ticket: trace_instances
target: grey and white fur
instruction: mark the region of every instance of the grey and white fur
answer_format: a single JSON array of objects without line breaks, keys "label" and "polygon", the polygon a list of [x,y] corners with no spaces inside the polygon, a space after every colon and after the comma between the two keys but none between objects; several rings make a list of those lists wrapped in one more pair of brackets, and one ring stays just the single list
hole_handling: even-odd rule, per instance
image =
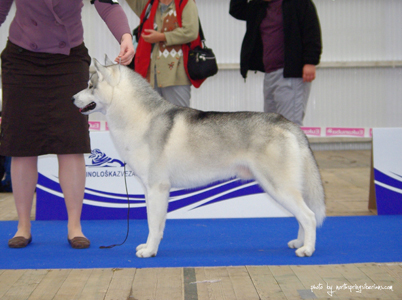
[{"label": "grey and white fur", "polygon": [[193,188],[221,180],[225,180],[236,176],[243,179],[255,179],[270,196],[295,216],[299,224],[298,237],[287,244],[291,248],[296,248],[296,256],[311,256],[315,250],[316,234],[316,227],[321,225],[325,218],[325,196],[319,170],[305,134],[298,126],[280,115],[255,112],[208,112],[176,106],[161,98],[143,78],[129,68],[119,65],[104,66],[94,59],[94,70],[88,88],[73,96],[73,101],[83,114],[88,114],[98,111],[105,115],[113,141],[119,153],[138,177],[144,187],[148,218],[149,234],[146,243],[138,245],[136,255],[140,257],[151,257],[156,255],[163,235],[167,213],[170,188]]}]

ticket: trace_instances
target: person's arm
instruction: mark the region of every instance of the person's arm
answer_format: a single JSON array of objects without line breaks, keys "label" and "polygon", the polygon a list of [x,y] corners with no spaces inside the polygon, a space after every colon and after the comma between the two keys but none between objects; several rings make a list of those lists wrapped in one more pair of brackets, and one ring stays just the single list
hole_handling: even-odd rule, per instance
[{"label": "person's arm", "polygon": [[247,19],[248,0],[231,0],[230,3],[229,14],[235,18],[237,19],[246,21]]},{"label": "person's arm", "polygon": [[134,57],[135,53],[135,50],[133,44],[132,35],[129,33],[124,33],[122,37],[120,44],[120,51],[118,57],[116,57],[115,62],[119,63],[123,65],[129,65]]},{"label": "person's arm", "polygon": [[194,1],[193,0],[189,0],[186,5],[183,9],[182,16],[182,27],[175,28],[173,31],[165,32],[166,46],[186,44],[194,41],[198,37],[199,31],[199,21],[198,10]]},{"label": "person's arm", "polygon": [[306,0],[303,9],[301,13],[301,28],[303,47],[303,61],[305,65],[318,65],[319,63],[322,50],[321,32],[319,20],[317,12],[315,7],[311,0]]},{"label": "person's arm", "polygon": [[315,79],[316,73],[316,66],[314,65],[309,64],[305,64],[303,68],[303,72],[302,77],[304,82],[311,82]]},{"label": "person's arm", "polygon": [[134,56],[135,52],[132,41],[132,37],[130,28],[128,22],[127,17],[120,5],[116,4],[104,3],[106,2],[95,1],[94,3],[97,10],[99,14],[106,24],[120,45],[120,52],[118,56],[115,61],[124,65],[128,65],[132,60]]},{"label": "person's arm", "polygon": [[0,3],[0,26],[3,24],[6,19],[7,16],[10,10],[11,6],[13,2],[13,0],[1,0]]},{"label": "person's arm", "polygon": [[195,40],[198,36],[199,30],[198,11],[195,3],[193,0],[189,0],[183,10],[182,15],[182,27],[179,27],[171,31],[165,32],[164,33],[150,29],[144,29],[142,36],[146,42],[153,44],[159,42],[166,42],[166,46],[176,45],[180,45],[189,43]]}]

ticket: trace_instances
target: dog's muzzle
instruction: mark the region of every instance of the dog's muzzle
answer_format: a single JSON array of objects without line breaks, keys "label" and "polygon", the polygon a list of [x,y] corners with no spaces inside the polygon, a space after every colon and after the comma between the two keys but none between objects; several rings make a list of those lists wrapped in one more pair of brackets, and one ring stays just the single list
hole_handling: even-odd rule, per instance
[{"label": "dog's muzzle", "polygon": [[85,108],[80,108],[79,112],[80,111],[82,113],[84,113],[92,110],[95,109],[96,105],[96,103],[95,102],[91,102],[91,103],[84,107]]},{"label": "dog's muzzle", "polygon": [[[96,108],[96,103],[94,102],[89,103],[87,106],[86,106],[82,108],[79,108],[79,111],[82,113],[84,113],[92,110]],[[73,103],[75,100],[75,99],[73,96],[72,99]]]}]

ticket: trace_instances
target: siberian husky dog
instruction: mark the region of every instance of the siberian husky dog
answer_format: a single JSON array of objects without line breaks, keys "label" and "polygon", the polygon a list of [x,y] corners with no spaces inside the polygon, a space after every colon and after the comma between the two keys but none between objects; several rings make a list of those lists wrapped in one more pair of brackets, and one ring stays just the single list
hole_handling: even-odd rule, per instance
[{"label": "siberian husky dog", "polygon": [[73,96],[73,102],[84,115],[99,111],[105,115],[112,139],[120,155],[139,178],[145,190],[149,232],[147,241],[136,248],[136,255],[143,258],[156,256],[163,235],[167,214],[169,193],[171,188],[192,188],[235,177],[243,179],[255,179],[265,191],[276,201],[295,216],[299,224],[298,237],[287,244],[291,248],[297,248],[296,255],[301,257],[312,255],[315,250],[316,227],[321,225],[325,218],[325,196],[319,171],[305,134],[298,126],[280,115],[255,112],[207,112],[176,106],[163,99],[141,76],[125,66],[108,64],[104,66],[94,59],[94,67],[88,88]]}]

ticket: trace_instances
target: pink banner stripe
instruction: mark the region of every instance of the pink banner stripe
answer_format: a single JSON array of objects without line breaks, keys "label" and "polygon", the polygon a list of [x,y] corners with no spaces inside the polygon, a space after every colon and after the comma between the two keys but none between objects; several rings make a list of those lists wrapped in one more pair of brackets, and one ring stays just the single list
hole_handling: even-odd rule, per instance
[{"label": "pink banner stripe", "polygon": [[88,122],[90,126],[89,129],[92,130],[99,130],[100,132],[101,128],[101,122],[97,121],[90,121]]},{"label": "pink banner stripe", "polygon": [[365,135],[365,129],[363,128],[343,128],[331,127],[327,127],[326,130],[325,136],[329,137],[332,136],[337,136],[356,137],[364,137]]},{"label": "pink banner stripe", "polygon": [[307,136],[313,136],[317,137],[321,136],[321,127],[301,127],[301,128]]}]

